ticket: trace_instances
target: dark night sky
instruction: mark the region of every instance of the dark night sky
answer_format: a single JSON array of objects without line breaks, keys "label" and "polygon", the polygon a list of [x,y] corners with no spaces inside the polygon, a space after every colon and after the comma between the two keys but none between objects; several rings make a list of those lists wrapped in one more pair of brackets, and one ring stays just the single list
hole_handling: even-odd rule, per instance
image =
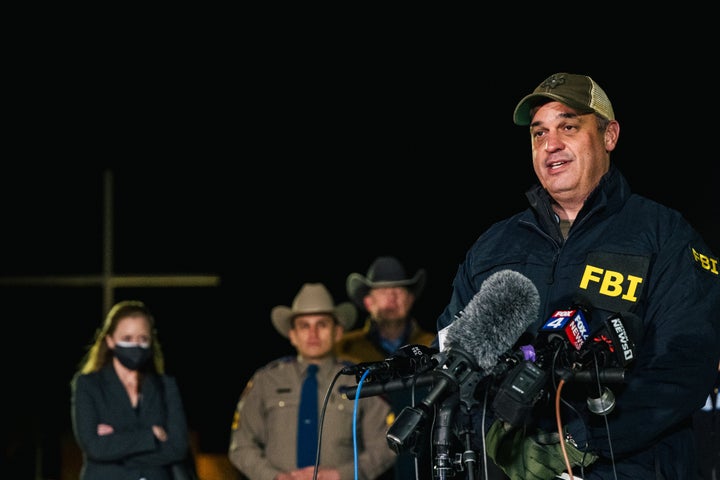
[{"label": "dark night sky", "polygon": [[[68,66],[62,72],[68,87],[42,91],[33,99],[43,116],[26,115],[14,134],[23,151],[16,166],[5,169],[0,190],[3,220],[0,260],[2,276],[100,273],[102,265],[102,171],[111,167],[115,181],[115,273],[212,273],[222,277],[219,288],[118,289],[116,299],[141,298],[155,311],[169,371],[179,378],[191,427],[201,432],[201,446],[208,451],[225,451],[234,405],[251,372],[274,358],[291,352],[290,345],[271,328],[269,314],[273,305],[288,305],[304,281],[323,281],[339,301],[346,301],[345,278],[351,271],[364,273],[376,255],[398,255],[411,272],[425,267],[429,281],[416,309],[422,324],[430,330],[449,296],[453,273],[471,243],[491,223],[525,207],[523,192],[533,181],[527,130],[512,125],[511,114],[517,101],[553,72],[570,71],[592,75],[611,97],[622,132],[613,158],[636,191],[682,211],[719,253],[716,143],[701,107],[669,94],[681,82],[692,82],[691,89],[709,88],[703,78],[677,78],[666,65],[638,64],[622,70],[591,61],[532,61],[509,70],[501,63],[506,53],[466,58],[469,49],[447,51],[440,46],[426,49],[385,51],[376,57],[356,45],[341,56],[325,51],[302,52],[289,46],[271,58],[243,58],[241,72],[194,53],[120,73],[106,63],[93,81],[79,85]],[[3,297],[6,353],[14,352],[6,366],[12,377],[8,429],[52,435],[69,430],[69,381],[103,315],[100,289],[5,287],[0,289]],[[118,74],[110,82],[103,75]]]}]

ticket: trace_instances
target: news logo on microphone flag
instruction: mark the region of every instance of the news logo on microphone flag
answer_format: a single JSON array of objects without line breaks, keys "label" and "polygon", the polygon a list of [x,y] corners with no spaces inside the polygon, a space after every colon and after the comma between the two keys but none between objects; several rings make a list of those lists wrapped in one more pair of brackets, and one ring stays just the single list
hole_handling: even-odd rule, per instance
[{"label": "news logo on microphone flag", "polygon": [[566,339],[571,343],[576,350],[580,350],[590,334],[590,328],[584,312],[581,308],[573,308],[571,309],[559,310],[555,311],[540,329],[539,331],[550,334],[563,332]]}]

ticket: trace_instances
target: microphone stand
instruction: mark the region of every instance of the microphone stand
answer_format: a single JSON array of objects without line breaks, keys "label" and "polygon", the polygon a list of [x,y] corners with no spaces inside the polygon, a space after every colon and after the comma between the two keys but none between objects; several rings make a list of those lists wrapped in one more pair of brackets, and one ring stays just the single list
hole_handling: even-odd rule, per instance
[{"label": "microphone stand", "polygon": [[477,457],[476,453],[471,447],[472,435],[474,431],[472,427],[472,419],[470,412],[479,404],[475,394],[479,383],[483,378],[480,372],[475,371],[461,384],[459,392],[459,400],[461,411],[461,417],[466,422],[462,429],[458,432],[458,436],[464,437],[464,444],[465,450],[462,455],[467,480],[474,480],[476,471]]},{"label": "microphone stand", "polygon": [[[463,436],[465,450],[461,456],[467,480],[475,480],[477,456],[471,447],[471,436],[473,432],[472,423],[470,412],[475,406],[479,405],[474,393],[482,377],[481,373],[477,371],[472,371],[464,376],[458,391],[446,397],[443,401],[436,416],[433,437],[433,441],[436,452],[434,470],[437,480],[444,480],[455,475],[455,465],[450,455],[450,446],[451,431],[457,409],[460,408],[461,417],[466,423],[457,434]],[[463,470],[463,465],[458,465],[459,470]]]},{"label": "microphone stand", "polygon": [[433,436],[433,444],[436,451],[434,469],[434,477],[440,480],[445,480],[449,477],[454,477],[454,468],[450,454],[452,421],[455,409],[459,402],[459,398],[457,394],[452,394],[443,401],[436,416],[436,421]]}]

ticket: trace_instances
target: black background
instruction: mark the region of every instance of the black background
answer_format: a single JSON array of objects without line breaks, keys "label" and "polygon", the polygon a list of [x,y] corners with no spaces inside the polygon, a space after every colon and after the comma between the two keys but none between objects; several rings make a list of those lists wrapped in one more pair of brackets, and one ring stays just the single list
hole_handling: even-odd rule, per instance
[{"label": "black background", "polygon": [[[364,273],[377,255],[397,255],[411,273],[425,267],[429,280],[415,310],[423,326],[434,331],[435,321],[449,297],[453,274],[473,240],[493,222],[525,207],[524,191],[534,182],[527,129],[513,125],[511,114],[517,101],[553,72],[566,71],[591,75],[609,94],[622,130],[613,160],[627,176],[634,190],[679,210],[701,231],[716,253],[720,251],[717,198],[716,121],[707,117],[717,109],[698,98],[718,88],[679,51],[670,58],[661,43],[624,49],[623,68],[589,44],[587,55],[577,55],[552,44],[552,56],[528,46],[496,48],[488,39],[425,36],[423,41],[399,37],[388,42],[366,41],[373,31],[352,39],[318,36],[310,32],[282,40],[270,34],[254,36],[221,34],[203,42],[167,40],[129,47],[119,39],[100,54],[88,40],[44,45],[15,77],[22,90],[7,136],[14,152],[4,167],[0,191],[3,231],[0,246],[0,272],[3,277],[98,274],[102,271],[103,172],[114,172],[114,272],[118,274],[213,274],[221,277],[219,288],[117,288],[114,299],[139,298],[154,311],[168,371],[179,379],[191,428],[199,433],[201,450],[225,452],[234,407],[253,370],[293,349],[270,325],[270,309],[276,305],[289,305],[303,282],[325,282],[338,301],[346,301],[345,280],[350,272]],[[70,430],[69,381],[104,316],[100,288],[1,287],[6,383],[3,427],[6,457],[15,462],[27,446],[43,445],[48,469],[57,461],[55,447]]]}]

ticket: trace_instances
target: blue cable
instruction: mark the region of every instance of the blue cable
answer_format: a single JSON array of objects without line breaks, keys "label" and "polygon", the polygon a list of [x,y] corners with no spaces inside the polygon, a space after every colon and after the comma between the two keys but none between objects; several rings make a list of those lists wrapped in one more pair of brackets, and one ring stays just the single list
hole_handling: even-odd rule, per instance
[{"label": "blue cable", "polygon": [[370,373],[370,369],[366,369],[363,374],[360,380],[356,389],[354,406],[353,419],[353,437],[354,459],[354,476],[355,480],[359,480],[358,463],[357,431],[357,418],[358,406],[362,385],[365,379]]}]

